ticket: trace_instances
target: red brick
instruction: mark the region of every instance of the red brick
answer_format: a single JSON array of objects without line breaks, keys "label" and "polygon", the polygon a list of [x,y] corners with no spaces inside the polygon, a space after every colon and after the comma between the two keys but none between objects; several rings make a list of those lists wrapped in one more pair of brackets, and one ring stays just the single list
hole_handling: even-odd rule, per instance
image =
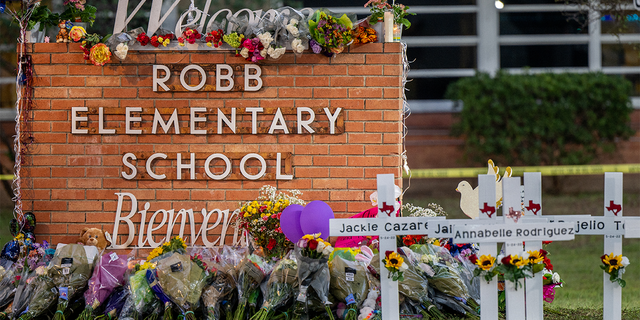
[{"label": "red brick", "polygon": [[125,65],[116,65],[108,64],[103,67],[103,71],[104,75],[115,75],[119,76],[124,75],[136,75],[137,71],[136,67]]},{"label": "red brick", "polygon": [[313,93],[312,88],[279,88],[278,91],[278,97],[281,98],[311,98]]},{"label": "red brick", "polygon": [[69,65],[68,70],[69,75],[102,75],[102,68],[98,67],[91,66],[85,65]]},{"label": "red brick", "polygon": [[349,144],[341,145],[331,145],[329,149],[329,154],[334,155],[363,155],[364,153],[364,145],[360,145],[356,144],[350,142]]},{"label": "red brick", "polygon": [[327,64],[331,63],[331,59],[330,58],[320,54],[303,53],[302,55],[296,57],[296,61],[295,59],[296,64]]},{"label": "red brick", "polygon": [[47,53],[48,54],[31,54],[31,60],[34,65],[37,64],[47,64],[51,63],[51,55]]},{"label": "red brick", "polygon": [[380,111],[362,111],[350,110],[348,111],[347,112],[348,120],[351,121],[378,121],[382,120],[382,112]]},{"label": "red brick", "polygon": [[368,132],[400,132],[401,128],[401,123],[399,122],[383,122],[381,123],[366,123],[365,126],[365,131]]},{"label": "red brick", "polygon": [[345,65],[316,65],[313,67],[313,71],[314,75],[346,75],[347,73],[347,66]]},{"label": "red brick", "polygon": [[[354,167],[350,167],[348,168],[330,168],[330,177],[334,178],[359,178],[364,177],[364,169],[362,168]],[[347,187],[351,189],[351,186],[350,185]]]},{"label": "red brick", "polygon": [[[129,53],[126,59],[121,62],[121,63],[126,64],[152,64],[156,63],[156,55],[152,53]],[[188,60],[184,62],[185,63],[189,62],[188,61]]]},{"label": "red brick", "polygon": [[135,98],[137,97],[138,89],[134,88],[124,88],[121,87],[117,88],[105,88],[103,89],[104,93],[104,98]]},{"label": "red brick", "polygon": [[314,88],[313,94],[314,98],[346,98],[347,96],[347,89],[345,88]]},{"label": "red brick", "polygon": [[[243,98],[248,99],[255,99],[270,98],[274,98],[278,97],[278,89],[276,88],[263,88],[256,92],[250,92],[246,91],[241,93],[238,92]],[[209,97],[211,98],[212,96],[210,93]]]},{"label": "red brick", "polygon": [[387,99],[396,99],[401,97],[401,88],[384,88],[384,98]]},{"label": "red brick", "polygon": [[330,200],[335,201],[363,201],[364,199],[364,192],[362,191],[330,191]]},{"label": "red brick", "polygon": [[[86,86],[91,87],[119,87],[120,85],[120,77],[114,76],[110,77],[104,76],[100,76],[102,77],[86,77]],[[127,85],[123,83],[123,86],[127,86]]]},{"label": "red brick", "polygon": [[278,67],[278,74],[281,75],[312,75],[313,71],[313,67],[312,66],[302,65],[281,65],[279,66]]},{"label": "red brick", "polygon": [[59,76],[55,77],[51,77],[52,86],[55,87],[69,87],[67,88],[76,87],[84,87],[85,85],[85,77],[78,77],[62,76]]},{"label": "red brick", "polygon": [[67,44],[63,43],[36,43],[38,44],[34,44],[33,51],[34,52],[49,52],[51,53],[66,52],[68,51],[67,46]]},{"label": "red brick", "polygon": [[213,53],[200,54],[192,53],[190,56],[190,62],[193,64],[207,63],[208,64],[221,64],[225,63],[225,58],[223,54],[211,54]]},{"label": "red brick", "polygon": [[402,48],[402,46],[400,42],[394,42],[390,43],[385,43],[384,46],[384,52],[387,53],[397,53],[401,52]]},{"label": "red brick", "polygon": [[84,65],[86,61],[81,53],[76,54],[62,53],[60,54],[52,54],[51,56],[51,60],[53,63],[60,64],[82,64]]},{"label": "red brick", "polygon": [[346,166],[347,164],[347,158],[343,156],[319,156],[319,155],[313,157],[313,161],[314,165],[319,166]]},{"label": "red brick", "polygon": [[393,66],[385,65],[384,68],[384,75],[387,76],[401,76],[403,72],[403,70],[402,66]]},{"label": "red brick", "polygon": [[366,57],[366,63],[369,64],[398,64],[396,65],[402,64],[402,56],[399,54],[367,54]]},{"label": "red brick", "polygon": [[326,87],[330,85],[329,77],[319,77],[316,76],[312,77],[295,77],[295,85],[298,87]]},{"label": "red brick", "polygon": [[400,77],[377,77],[373,76],[375,77],[367,77],[366,82],[366,86],[369,87],[400,87],[401,85],[401,81]]},{"label": "red brick", "polygon": [[364,64],[365,62],[365,55],[363,54],[337,54],[339,55],[335,55],[331,60],[331,63],[338,64]]},{"label": "red brick", "polygon": [[312,178],[318,177],[319,178],[328,178],[329,176],[329,170],[328,168],[316,167],[296,167],[295,170],[295,176],[301,177]]},{"label": "red brick", "polygon": [[313,179],[313,188],[316,189],[346,189],[347,187],[347,180],[345,179],[340,179],[332,178],[330,179]]},{"label": "red brick", "polygon": [[36,88],[34,91],[34,98],[38,99],[45,98],[54,98],[58,99],[63,98],[67,98],[68,96],[68,89],[40,88]]},{"label": "red brick", "polygon": [[267,77],[262,77],[263,83],[263,88],[270,87],[290,87],[294,85],[294,78],[292,77],[276,76],[271,76]]},{"label": "red brick", "polygon": [[102,96],[102,89],[100,88],[69,88],[69,97],[72,98],[84,98],[82,99],[91,98],[101,98]]},{"label": "red brick", "polygon": [[345,144],[347,141],[347,135],[345,134],[342,134],[338,135],[315,135],[314,138],[314,143],[319,143],[338,144]]},{"label": "red brick", "polygon": [[365,102],[366,106],[366,109],[382,109],[397,110],[401,110],[402,102],[399,100],[392,99],[390,100],[376,100],[370,99]]},{"label": "red brick", "polygon": [[399,155],[402,151],[402,146],[398,144],[396,145],[366,145],[365,148],[365,154],[368,155]]},{"label": "red brick", "polygon": [[335,76],[331,77],[331,86],[334,87],[360,87],[364,86],[364,81],[365,83],[364,77],[360,76],[361,77],[355,76],[348,76],[344,77]]},{"label": "red brick", "polygon": [[55,190],[51,190],[51,199],[54,200],[62,200],[66,199],[81,200],[85,198],[85,191],[83,190],[67,189],[53,189]]},{"label": "red brick", "polygon": [[381,65],[349,65],[349,75],[383,75],[382,70],[383,70]]},{"label": "red brick", "polygon": [[383,52],[383,47],[384,43],[367,43],[369,44],[357,45],[353,45],[349,47],[349,53],[366,53],[375,52],[373,53]]}]

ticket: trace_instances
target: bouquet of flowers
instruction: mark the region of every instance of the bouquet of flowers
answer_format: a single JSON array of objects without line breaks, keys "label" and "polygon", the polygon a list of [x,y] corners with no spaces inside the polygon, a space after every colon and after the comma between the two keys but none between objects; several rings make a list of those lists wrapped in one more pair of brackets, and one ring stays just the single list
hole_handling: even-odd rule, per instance
[{"label": "bouquet of flowers", "polygon": [[132,271],[132,273],[128,280],[128,296],[122,308],[119,318],[125,320],[133,320],[144,319],[145,316],[149,315],[153,315],[154,318],[163,311],[163,306],[157,298],[147,282],[146,277],[147,269],[153,267],[153,263],[145,262],[145,263],[136,265],[136,266]]},{"label": "bouquet of flowers", "polygon": [[296,259],[298,263],[298,277],[299,289],[294,308],[294,319],[298,319],[307,314],[307,302],[309,297],[308,290],[309,287],[313,288],[315,292],[324,306],[329,319],[333,320],[333,315],[329,306],[331,303],[328,298],[330,282],[330,272],[327,264],[329,255],[334,251],[331,245],[320,238],[320,234],[304,235],[298,242],[294,251]]},{"label": "bouquet of flowers", "polygon": [[202,291],[207,281],[209,274],[199,265],[190,259],[189,255],[173,252],[160,258],[157,263],[157,274],[160,286],[168,297],[180,308],[185,319],[192,320],[196,320],[193,310],[195,310],[199,301]]},{"label": "bouquet of flowers", "polygon": [[427,276],[421,271],[420,266],[416,263],[417,259],[407,247],[399,248],[401,249],[405,259],[408,263],[409,267],[403,273],[403,278],[398,284],[399,292],[406,297],[418,303],[417,307],[422,315],[428,319],[446,319],[442,313],[434,304],[432,299],[429,295],[428,282]]},{"label": "bouquet of flowers", "polygon": [[474,276],[478,277],[482,277],[485,281],[489,282],[499,273],[496,269],[496,258],[490,255],[481,255],[480,258],[476,258],[475,261],[471,261],[479,267],[474,270]]},{"label": "bouquet of flowers", "polygon": [[610,276],[610,281],[617,283],[624,288],[626,285],[626,281],[621,278],[625,271],[626,266],[630,265],[629,259],[625,256],[619,255],[615,256],[612,252],[608,255],[606,254],[600,257],[602,263],[604,263],[599,267],[606,273]]},{"label": "bouquet of flowers", "polygon": [[96,317],[96,320],[107,320],[116,319],[118,315],[122,309],[125,303],[129,293],[125,286],[121,286],[114,289],[108,300],[102,315]]},{"label": "bouquet of flowers", "polygon": [[555,287],[563,287],[564,283],[560,276],[557,272],[553,272],[553,271],[545,268],[542,272],[543,272],[543,299],[545,302],[552,303],[554,299],[555,295]]},{"label": "bouquet of flowers", "polygon": [[424,245],[414,245],[410,247],[411,251],[415,253],[417,258],[414,261],[427,277],[429,285],[445,295],[437,295],[436,302],[444,304],[455,310],[472,317],[477,316],[476,311],[479,306],[470,295],[468,287],[461,275],[462,268],[459,261],[452,257],[448,250],[445,248],[431,244]]},{"label": "bouquet of flowers", "polygon": [[262,282],[265,277],[265,270],[266,264],[262,258],[254,254],[252,254],[242,260],[242,261],[238,267],[238,275],[237,284],[239,299],[238,305],[233,320],[244,320],[245,312],[248,302],[254,291],[259,290],[260,283]]},{"label": "bouquet of flowers", "polygon": [[335,249],[328,263],[331,277],[330,282],[330,291],[340,302],[345,302],[347,307],[343,318],[346,320],[355,320],[358,316],[357,308],[367,297],[369,290],[367,274],[367,266],[362,262],[355,259],[360,250],[344,249],[339,249]]},{"label": "bouquet of flowers", "polygon": [[231,46],[231,47],[236,49],[236,56],[240,56],[237,50],[242,47],[244,40],[247,39],[250,34],[251,26],[250,26],[248,17],[244,16],[237,16],[229,18],[229,24],[231,28],[228,33],[223,36],[223,41]]},{"label": "bouquet of flowers", "polygon": [[298,11],[290,7],[284,7],[279,9],[278,10],[283,18],[284,27],[280,33],[280,38],[282,38],[285,44],[289,44],[295,54],[301,54],[304,50],[308,49],[308,45],[309,31],[308,22],[305,15]]},{"label": "bouquet of flowers", "polygon": [[248,61],[254,62],[254,63],[259,61],[264,60],[267,55],[267,49],[265,49],[263,42],[258,36],[253,38],[248,38],[243,40],[240,49],[241,47],[240,55]]},{"label": "bouquet of flowers", "polygon": [[233,315],[233,307],[230,301],[232,301],[237,292],[236,282],[237,276],[237,271],[234,266],[239,265],[246,255],[244,249],[235,249],[224,245],[222,254],[215,252],[212,257],[212,261],[208,263],[217,269],[211,284],[205,287],[202,297],[204,303],[207,308],[207,320],[217,320],[221,319],[221,313],[220,306],[224,301],[225,312],[229,320]]},{"label": "bouquet of flowers", "polygon": [[58,306],[53,320],[62,320],[64,317],[64,312],[70,301],[74,300],[83,292],[86,287],[91,274],[93,265],[89,261],[84,246],[77,244],[69,244],[57,250],[55,255],[50,264],[49,274],[58,289],[59,295]]},{"label": "bouquet of flowers", "polygon": [[283,210],[288,206],[292,204],[304,205],[306,203],[298,197],[303,193],[297,190],[282,191],[278,192],[276,188],[272,186],[263,186],[257,199],[253,201],[241,204],[241,210],[237,222],[240,228],[247,230],[254,240],[256,244],[262,248],[266,256],[270,258],[275,257],[282,258],[289,251],[292,244],[285,236],[280,226],[280,218]]},{"label": "bouquet of flowers", "polygon": [[372,25],[376,23],[383,18],[385,10],[391,10],[394,15],[394,23],[403,25],[407,28],[411,27],[411,23],[405,18],[408,15],[415,15],[415,13],[408,13],[407,11],[410,7],[397,3],[390,4],[385,0],[370,0],[363,6],[366,7],[370,6],[371,15],[369,21]]},{"label": "bouquet of flowers", "polygon": [[[19,320],[30,320],[38,317],[44,314],[49,309],[55,305],[58,294],[57,288],[53,280],[49,275],[47,269],[43,267],[36,268],[36,278],[32,280],[33,286],[33,292],[30,298],[30,301],[27,307],[25,308],[26,312],[19,313],[14,310],[14,315],[20,314]],[[23,294],[20,296],[28,299],[30,297]],[[55,258],[54,259],[59,264],[59,259]]]},{"label": "bouquet of flowers", "polygon": [[222,45],[224,33],[222,29],[216,29],[218,30],[213,30],[207,33],[205,39],[207,46],[212,47],[212,46],[216,48],[220,47]]},{"label": "bouquet of flowers", "polygon": [[342,52],[346,46],[350,44],[352,40],[352,31],[354,19],[349,18],[345,13],[339,18],[335,18],[332,13],[326,10],[316,10],[314,14],[308,22],[312,39],[310,45],[315,54],[321,52],[317,50],[317,46],[321,47],[326,56],[331,56]]},{"label": "bouquet of flowers", "polygon": [[354,38],[354,44],[358,44],[375,43],[377,40],[377,36],[376,32],[373,28],[361,26],[358,26],[355,30],[353,38]]},{"label": "bouquet of flowers", "polygon": [[84,294],[86,306],[84,310],[78,319],[82,320],[94,319],[93,313],[111,294],[115,288],[123,285],[125,272],[127,271],[128,260],[126,256],[117,254],[114,252],[102,255],[99,260],[89,281],[87,290]]},{"label": "bouquet of flowers", "polygon": [[285,305],[293,295],[297,279],[297,262],[287,257],[279,261],[270,275],[267,285],[267,289],[264,301],[261,309],[251,317],[251,320],[266,320],[272,317],[275,309]]},{"label": "bouquet of flowers", "polygon": [[155,47],[159,47],[161,45],[165,47],[168,45],[173,38],[173,34],[169,33],[168,34],[160,35],[155,35],[149,39],[149,43],[153,46]]},{"label": "bouquet of flowers", "polygon": [[496,269],[504,278],[505,281],[509,281],[514,284],[516,290],[523,286],[519,279],[530,278],[533,276],[526,267],[528,264],[529,260],[524,258],[523,255],[511,254],[513,255],[499,255],[498,259],[500,262]]},{"label": "bouquet of flowers", "polygon": [[173,303],[172,303],[170,298],[165,294],[159,283],[157,272],[157,270],[153,268],[148,268],[145,276],[147,281],[151,289],[159,300],[161,301],[164,306],[164,315],[163,320],[169,320],[173,319],[172,308]]},{"label": "bouquet of flowers", "polygon": [[194,28],[187,27],[183,32],[181,37],[178,37],[178,41],[180,46],[185,46],[185,42],[191,44],[195,44],[197,40],[201,40],[202,36],[198,31],[197,29],[192,29]]},{"label": "bouquet of flowers", "polygon": [[83,22],[87,22],[91,27],[95,20],[97,9],[96,7],[86,4],[86,0],[65,0],[64,3],[65,7],[65,11],[60,15],[60,20],[66,20],[75,21],[78,19]]}]

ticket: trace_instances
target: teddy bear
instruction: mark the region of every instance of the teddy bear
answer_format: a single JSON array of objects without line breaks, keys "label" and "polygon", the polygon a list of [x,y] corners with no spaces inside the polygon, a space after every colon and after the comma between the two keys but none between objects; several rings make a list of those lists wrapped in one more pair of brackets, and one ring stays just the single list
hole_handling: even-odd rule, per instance
[{"label": "teddy bear", "polygon": [[58,25],[60,29],[57,35],[56,36],[56,42],[59,43],[64,43],[69,42],[68,29],[67,31],[66,24],[67,20],[61,20]]},{"label": "teddy bear", "polygon": [[101,253],[106,247],[112,245],[106,238],[103,231],[97,228],[90,228],[86,227],[82,229],[78,242],[90,246],[96,246]]}]

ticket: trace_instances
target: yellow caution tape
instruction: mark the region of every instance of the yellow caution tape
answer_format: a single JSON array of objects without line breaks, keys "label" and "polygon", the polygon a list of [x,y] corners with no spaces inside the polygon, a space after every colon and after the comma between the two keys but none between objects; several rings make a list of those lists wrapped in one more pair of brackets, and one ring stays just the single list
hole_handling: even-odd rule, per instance
[{"label": "yellow caution tape", "polygon": [[0,175],[0,180],[12,180],[14,179],[14,175],[4,174],[5,175]]},{"label": "yellow caution tape", "polygon": [[[513,172],[512,176],[520,176],[525,172],[541,172],[542,175],[550,176],[567,175],[592,175],[603,174],[607,172],[640,173],[640,164],[613,164],[609,165],[586,165],[564,166],[536,166],[512,167]],[[411,178],[472,178],[478,175],[487,173],[487,168],[445,168],[441,169],[415,169],[411,170]],[[410,178],[405,173],[403,178]]]}]

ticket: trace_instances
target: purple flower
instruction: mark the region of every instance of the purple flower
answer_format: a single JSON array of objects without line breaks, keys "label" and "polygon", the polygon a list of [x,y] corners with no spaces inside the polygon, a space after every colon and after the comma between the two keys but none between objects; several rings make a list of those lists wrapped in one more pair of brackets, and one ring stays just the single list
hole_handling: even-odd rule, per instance
[{"label": "purple flower", "polygon": [[320,46],[318,42],[313,39],[311,39],[309,45],[314,53],[317,54],[321,52],[322,51],[322,47]]}]

